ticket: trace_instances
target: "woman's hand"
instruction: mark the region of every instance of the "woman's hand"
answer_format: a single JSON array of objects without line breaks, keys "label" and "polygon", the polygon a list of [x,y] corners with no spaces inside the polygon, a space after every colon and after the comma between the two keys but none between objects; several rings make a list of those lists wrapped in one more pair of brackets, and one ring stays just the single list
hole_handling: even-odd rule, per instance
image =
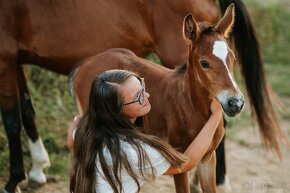
[{"label": "woman's hand", "polygon": [[220,103],[216,98],[212,98],[214,99],[212,100],[210,109],[213,114],[217,114],[215,113],[221,114],[222,112],[222,108]]}]

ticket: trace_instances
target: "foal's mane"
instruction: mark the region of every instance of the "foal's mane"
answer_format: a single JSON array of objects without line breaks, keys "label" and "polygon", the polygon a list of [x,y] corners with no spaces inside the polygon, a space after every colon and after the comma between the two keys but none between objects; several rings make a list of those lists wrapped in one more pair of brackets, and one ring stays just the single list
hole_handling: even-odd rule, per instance
[{"label": "foal's mane", "polygon": [[215,26],[209,26],[202,23],[200,23],[199,26],[201,34],[202,35],[213,35],[216,31],[217,30],[213,27]]},{"label": "foal's mane", "polygon": [[182,75],[186,72],[187,68],[187,63],[184,63],[180,65],[175,69],[175,73],[178,75]]}]

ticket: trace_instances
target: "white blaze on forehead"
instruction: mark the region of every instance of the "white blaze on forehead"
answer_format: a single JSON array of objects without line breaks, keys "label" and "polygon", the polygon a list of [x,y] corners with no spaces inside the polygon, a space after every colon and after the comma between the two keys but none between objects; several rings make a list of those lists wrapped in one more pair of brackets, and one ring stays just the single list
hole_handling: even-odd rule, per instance
[{"label": "white blaze on forehead", "polygon": [[222,60],[225,65],[226,61],[226,60],[228,52],[226,43],[222,41],[215,41],[213,47],[213,53],[214,55]]},{"label": "white blaze on forehead", "polygon": [[213,47],[213,55],[214,55],[220,59],[221,59],[228,73],[230,79],[235,89],[237,89],[237,85],[232,76],[230,72],[226,63],[226,59],[228,54],[228,49],[227,44],[223,41],[215,41]]}]

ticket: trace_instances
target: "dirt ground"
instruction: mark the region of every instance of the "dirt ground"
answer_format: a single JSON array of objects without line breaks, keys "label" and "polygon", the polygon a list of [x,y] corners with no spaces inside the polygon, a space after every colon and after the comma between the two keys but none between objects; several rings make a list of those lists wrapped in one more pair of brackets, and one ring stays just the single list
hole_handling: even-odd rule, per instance
[{"label": "dirt ground", "polygon": [[[267,154],[261,145],[259,136],[256,130],[251,127],[235,127],[227,130],[226,148],[226,152],[228,172],[233,193],[290,193],[290,148],[283,147],[282,150],[284,158],[281,162],[273,152]],[[145,184],[142,188],[142,193],[175,193],[173,178],[169,176],[163,176],[156,179],[155,183]],[[68,192],[68,186],[67,182],[59,181],[61,182],[50,182],[36,190],[28,190],[22,192],[24,193],[61,193]],[[283,124],[287,131],[289,137],[290,135],[290,122],[284,122]]]},{"label": "dirt ground", "polygon": [[[230,131],[229,136],[226,141],[226,146],[227,168],[231,186],[232,188],[232,193],[290,193],[290,148],[282,147],[283,157],[281,162],[274,153],[270,153],[266,154],[260,143],[258,134],[251,128],[231,128],[236,131]],[[143,188],[142,193],[174,193],[174,183],[172,177],[162,176],[152,184],[146,184]],[[288,137],[289,135],[290,127],[290,122],[284,124],[285,128],[288,127]]]}]

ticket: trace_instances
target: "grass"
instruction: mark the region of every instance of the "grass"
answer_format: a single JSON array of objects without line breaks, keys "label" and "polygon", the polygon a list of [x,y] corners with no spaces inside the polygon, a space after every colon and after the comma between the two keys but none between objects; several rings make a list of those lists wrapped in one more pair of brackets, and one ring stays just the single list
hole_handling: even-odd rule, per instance
[{"label": "grass", "polygon": [[255,0],[246,0],[246,4],[258,33],[261,45],[263,49],[263,55],[265,63],[278,63],[286,65],[289,63],[289,55],[286,51],[289,50],[289,44],[286,42],[289,42],[290,38],[289,28],[290,24],[290,2],[283,0],[266,0],[261,3],[261,1]]},{"label": "grass", "polygon": [[[49,153],[52,166],[44,171],[48,174],[60,176],[60,180],[64,181],[68,181],[68,173],[70,165],[70,155],[66,147],[66,137],[68,125],[77,111],[73,100],[70,96],[68,90],[67,77],[53,73],[34,66],[28,66],[27,69],[29,80],[29,88],[37,116],[36,121],[40,135],[42,136],[45,146]],[[258,1],[246,0],[245,2],[252,16],[261,44],[263,51],[263,56],[268,79],[273,89],[277,95],[285,104],[284,111],[279,113],[283,120],[290,120],[290,110],[285,107],[289,107],[290,103],[290,67],[288,66],[290,61],[289,49],[290,35],[290,6],[288,2],[284,1],[268,1],[262,2]],[[8,144],[1,120],[0,121],[0,185],[7,181],[9,157]],[[238,119],[233,120],[228,124],[235,125],[250,125],[255,123],[249,121],[251,117],[248,105],[245,110]],[[25,165],[25,170],[28,171],[31,166],[31,161],[27,144],[27,136],[23,130],[22,135],[23,149]],[[159,62],[156,55],[150,55],[149,59]],[[242,82],[237,71],[237,76],[242,87]]]}]

